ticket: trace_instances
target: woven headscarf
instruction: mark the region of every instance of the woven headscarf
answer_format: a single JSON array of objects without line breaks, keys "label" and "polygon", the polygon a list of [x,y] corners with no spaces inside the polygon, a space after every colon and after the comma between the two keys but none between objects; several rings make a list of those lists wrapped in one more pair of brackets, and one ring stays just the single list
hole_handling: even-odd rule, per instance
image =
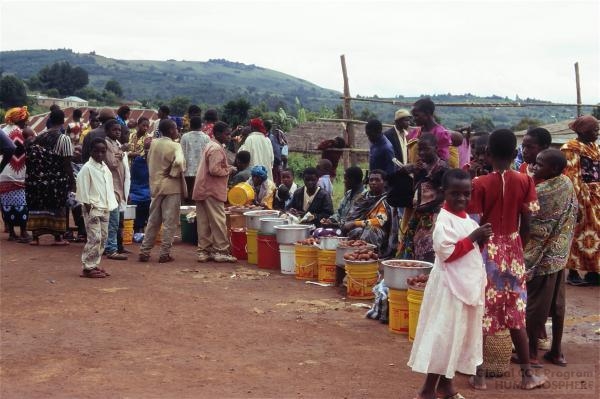
[{"label": "woven headscarf", "polygon": [[570,129],[571,129],[577,133],[584,133],[590,131],[594,129],[598,126],[599,121],[595,117],[591,115],[585,115],[580,117],[579,117],[568,125]]},{"label": "woven headscarf", "polygon": [[250,125],[253,130],[254,131],[258,131],[264,134],[267,134],[266,129],[263,122],[261,118],[255,118],[250,120]]},{"label": "woven headscarf", "polygon": [[263,181],[267,179],[268,175],[266,168],[262,165],[257,165],[251,168],[251,176],[255,176],[260,177]]},{"label": "woven headscarf", "polygon": [[5,115],[5,122],[8,124],[16,124],[21,121],[26,121],[30,115],[28,111],[27,106],[19,107],[12,108],[7,111]]}]

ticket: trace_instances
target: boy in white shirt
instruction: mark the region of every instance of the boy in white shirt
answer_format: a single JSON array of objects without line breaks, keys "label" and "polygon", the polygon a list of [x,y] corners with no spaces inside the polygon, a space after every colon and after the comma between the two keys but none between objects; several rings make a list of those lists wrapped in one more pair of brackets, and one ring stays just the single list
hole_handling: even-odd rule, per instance
[{"label": "boy in white shirt", "polygon": [[95,278],[104,278],[111,275],[99,266],[106,242],[108,233],[108,225],[110,212],[118,207],[114,191],[112,174],[104,162],[106,156],[107,146],[106,141],[101,138],[94,138],[91,144],[90,158],[83,166],[77,176],[76,200],[83,204],[83,214],[87,235],[87,241],[83,249],[82,257],[83,271],[80,277]]}]

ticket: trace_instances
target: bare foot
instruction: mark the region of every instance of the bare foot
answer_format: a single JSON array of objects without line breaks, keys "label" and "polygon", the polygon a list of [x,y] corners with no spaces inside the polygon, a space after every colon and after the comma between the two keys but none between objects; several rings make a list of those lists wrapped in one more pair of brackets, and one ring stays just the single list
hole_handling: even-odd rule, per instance
[{"label": "bare foot", "polygon": [[476,390],[487,390],[487,386],[485,381],[485,377],[474,376],[470,376],[468,380],[470,387]]},{"label": "bare foot", "polygon": [[532,375],[528,377],[523,377],[521,384],[521,388],[525,390],[530,390],[541,387],[548,382],[548,377],[544,375],[540,376]]}]

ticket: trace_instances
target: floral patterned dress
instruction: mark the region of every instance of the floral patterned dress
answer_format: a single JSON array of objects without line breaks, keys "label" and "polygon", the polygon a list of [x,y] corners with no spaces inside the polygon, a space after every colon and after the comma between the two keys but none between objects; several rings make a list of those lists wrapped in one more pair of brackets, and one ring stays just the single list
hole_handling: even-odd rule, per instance
[{"label": "floral patterned dress", "polygon": [[525,327],[525,311],[527,296],[522,242],[518,232],[521,213],[533,214],[539,210],[534,183],[530,177],[511,170],[476,177],[473,181],[473,191],[468,213],[481,215],[480,224],[491,223],[493,234],[489,241],[484,247],[482,253],[484,262],[486,266],[487,280],[485,292],[485,309],[483,321],[484,335],[493,335],[497,332],[506,329],[521,329]]},{"label": "floral patterned dress", "polygon": [[568,142],[561,148],[567,159],[567,166],[564,172],[572,181],[579,204],[579,221],[576,225],[567,268],[591,272],[600,272],[600,257],[598,253],[600,249],[600,147],[595,143],[584,143],[575,139]]}]

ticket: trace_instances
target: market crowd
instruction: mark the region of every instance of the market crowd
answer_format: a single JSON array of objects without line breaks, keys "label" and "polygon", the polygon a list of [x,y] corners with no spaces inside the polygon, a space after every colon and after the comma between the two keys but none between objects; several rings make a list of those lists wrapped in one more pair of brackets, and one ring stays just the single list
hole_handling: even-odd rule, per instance
[{"label": "market crowd", "polygon": [[[104,278],[109,276],[100,259],[127,260],[130,253],[123,245],[123,220],[127,205],[135,205],[134,240],[141,243],[137,259],[147,263],[159,235],[158,263],[173,262],[172,243],[178,229],[181,204],[195,204],[198,234],[197,261],[236,262],[230,251],[225,212],[228,190],[242,183],[254,190],[254,205],[283,211],[310,225],[377,245],[381,258],[412,259],[434,263],[422,307],[417,336],[409,363],[413,370],[428,374],[418,397],[433,398],[438,391],[449,397],[459,397],[451,381],[456,371],[472,375],[471,386],[485,390],[485,376],[478,372],[484,338],[506,328],[510,331],[525,390],[541,386],[547,381],[529,371],[540,364],[538,346],[544,343],[546,318],[552,317],[552,341],[543,359],[566,367],[561,345],[565,308],[565,282],[576,286],[600,284],[600,152],[597,142],[599,126],[593,115],[580,116],[568,125],[577,136],[558,149],[552,148],[552,135],[542,127],[529,129],[519,146],[515,134],[506,128],[493,131],[449,130],[435,121],[435,104],[428,97],[415,102],[411,110],[396,110],[393,126],[385,131],[380,120],[368,120],[364,129],[370,143],[368,171],[352,165],[336,178],[339,161],[348,146],[341,136],[318,144],[323,157],[313,166],[300,170],[289,169],[287,135],[271,122],[256,118],[234,129],[219,120],[218,111],[191,106],[183,118],[173,118],[167,106],[160,107],[157,120],[129,120],[130,108],[93,110],[87,122],[81,119],[82,111],[75,110],[72,123],[65,125],[65,114],[56,106],[50,112],[46,129],[37,136],[27,125],[29,114],[26,106],[8,109],[1,132],[0,195],[2,215],[9,241],[39,246],[41,235],[53,235],[53,246],[69,245],[69,241],[84,242],[81,277]],[[333,180],[343,178],[345,188],[338,207],[333,204]],[[75,233],[69,226],[69,219],[75,221]]]}]

